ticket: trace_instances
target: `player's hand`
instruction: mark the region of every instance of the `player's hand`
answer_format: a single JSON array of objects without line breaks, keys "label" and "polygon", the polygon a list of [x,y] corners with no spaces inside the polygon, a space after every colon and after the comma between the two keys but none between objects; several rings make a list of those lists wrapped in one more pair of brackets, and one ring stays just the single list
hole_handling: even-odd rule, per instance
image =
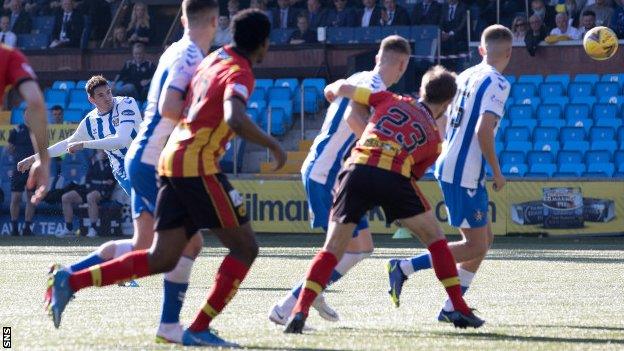
[{"label": "player's hand", "polygon": [[506,182],[506,178],[501,174],[497,175],[499,176],[495,175],[494,177],[493,190],[497,192],[501,190],[505,186]]},{"label": "player's hand", "polygon": [[84,143],[82,142],[72,142],[74,143],[70,143],[68,147],[68,152],[73,154],[83,149],[84,149]]},{"label": "player's hand", "polygon": [[18,162],[17,166],[17,170],[22,173],[24,173],[30,169],[36,160],[35,156],[30,156]]},{"label": "player's hand", "polygon": [[273,153],[275,168],[272,170],[276,171],[282,168],[285,164],[287,160],[287,154],[280,144],[276,141],[272,147],[270,148],[272,155]]},{"label": "player's hand", "polygon": [[338,94],[338,92],[341,86],[345,81],[346,80],[342,79],[337,81],[326,86],[324,90],[324,94],[326,98],[330,103],[334,101],[336,98]]},{"label": "player's hand", "polygon": [[27,189],[34,189],[34,193],[30,200],[32,204],[36,205],[42,201],[45,197],[48,191],[49,180],[50,158],[47,156],[42,159],[37,158],[32,165],[27,182]]}]

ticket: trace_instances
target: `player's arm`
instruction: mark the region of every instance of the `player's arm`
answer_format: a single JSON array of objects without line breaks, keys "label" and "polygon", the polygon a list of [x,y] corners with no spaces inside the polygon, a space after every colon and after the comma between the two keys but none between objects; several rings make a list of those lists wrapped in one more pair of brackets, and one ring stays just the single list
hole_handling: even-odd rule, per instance
[{"label": "player's arm", "polygon": [[31,134],[35,148],[43,162],[44,158],[49,165],[49,156],[47,150],[48,145],[47,122],[47,117],[46,108],[43,96],[37,82],[33,80],[28,80],[20,84],[18,88],[20,94],[25,100],[27,107],[25,115],[25,120]]},{"label": "player's arm", "polygon": [[344,119],[349,127],[358,138],[362,135],[368,123],[370,112],[368,108],[362,104],[351,101],[350,102],[345,112]]},{"label": "player's arm", "polygon": [[491,112],[486,112],[481,116],[479,125],[477,127],[477,136],[481,150],[485,159],[492,169],[494,178],[494,189],[497,191],[502,189],[506,182],[501,171],[494,144],[494,131],[498,122],[499,118],[498,116]]}]

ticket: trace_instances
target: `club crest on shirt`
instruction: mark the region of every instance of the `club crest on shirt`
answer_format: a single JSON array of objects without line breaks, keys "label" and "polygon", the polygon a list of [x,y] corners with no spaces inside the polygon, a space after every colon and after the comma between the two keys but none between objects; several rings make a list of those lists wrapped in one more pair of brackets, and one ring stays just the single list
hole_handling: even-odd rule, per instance
[{"label": "club crest on shirt", "polygon": [[117,127],[118,125],[119,127],[119,119],[120,118],[116,117],[112,119],[112,122],[113,126]]}]

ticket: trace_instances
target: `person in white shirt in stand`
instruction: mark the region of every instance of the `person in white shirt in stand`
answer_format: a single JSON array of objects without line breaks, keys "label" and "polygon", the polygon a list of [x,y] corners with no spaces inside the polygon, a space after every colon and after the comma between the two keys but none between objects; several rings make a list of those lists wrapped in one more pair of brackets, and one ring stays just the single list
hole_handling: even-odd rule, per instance
[{"label": "person in white shirt in stand", "polygon": [[17,39],[15,34],[10,31],[10,16],[2,16],[0,19],[0,44],[6,45],[10,47],[15,47]]},{"label": "person in white shirt in stand", "polygon": [[551,30],[550,35],[563,36],[567,36],[571,40],[576,40],[580,39],[581,35],[577,28],[574,27],[569,24],[569,19],[567,13],[558,13],[555,19],[556,27]]}]

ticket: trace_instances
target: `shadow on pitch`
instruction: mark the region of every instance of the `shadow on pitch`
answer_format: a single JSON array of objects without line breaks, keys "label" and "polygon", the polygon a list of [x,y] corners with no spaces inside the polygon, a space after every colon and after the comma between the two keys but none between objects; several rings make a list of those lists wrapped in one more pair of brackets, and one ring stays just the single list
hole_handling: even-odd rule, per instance
[{"label": "shadow on pitch", "polygon": [[345,351],[349,349],[345,349],[323,348],[308,348],[300,347],[302,348],[296,347],[269,347],[255,346],[247,345],[244,347],[249,347],[250,349],[257,350],[282,350],[303,351],[316,351],[320,350],[327,351]]},{"label": "shadow on pitch", "polygon": [[624,332],[624,327],[597,326],[593,326],[571,325],[530,325],[508,324],[499,324],[496,326],[507,327],[526,327],[549,328],[566,328],[586,330],[607,331],[620,331]]}]

